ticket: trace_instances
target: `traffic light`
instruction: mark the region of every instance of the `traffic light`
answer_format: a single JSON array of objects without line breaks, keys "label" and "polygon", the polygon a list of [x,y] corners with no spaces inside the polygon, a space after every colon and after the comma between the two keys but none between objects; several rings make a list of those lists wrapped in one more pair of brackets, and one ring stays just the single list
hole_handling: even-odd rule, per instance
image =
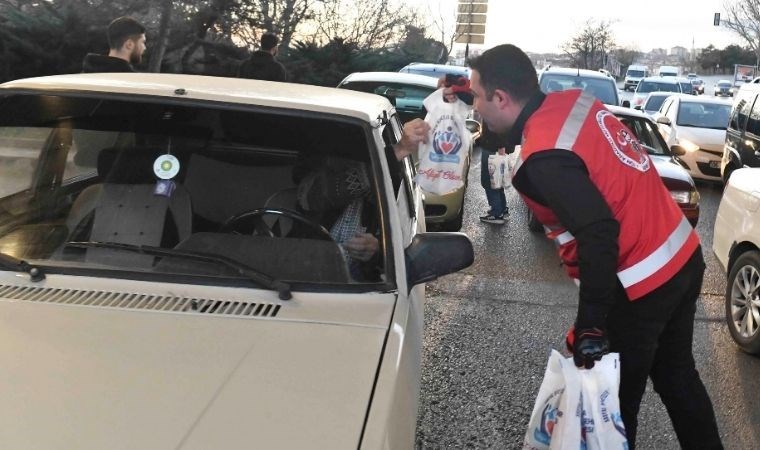
[{"label": "traffic light", "polygon": [[714,13],[714,26],[719,26],[720,24],[720,13]]}]

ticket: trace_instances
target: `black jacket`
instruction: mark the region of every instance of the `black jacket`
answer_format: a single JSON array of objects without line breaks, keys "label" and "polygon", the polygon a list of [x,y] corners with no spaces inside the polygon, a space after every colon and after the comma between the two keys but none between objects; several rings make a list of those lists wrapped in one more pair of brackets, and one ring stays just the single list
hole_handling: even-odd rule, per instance
[{"label": "black jacket", "polygon": [[271,53],[259,50],[255,52],[249,59],[243,62],[239,70],[238,77],[272,81],[279,81],[283,82],[287,80],[287,74],[284,66],[278,61],[274,57]]},{"label": "black jacket", "polygon": [[123,59],[99,54],[89,53],[84,57],[82,72],[87,73],[116,72],[135,72],[135,71],[131,64],[124,60]]}]

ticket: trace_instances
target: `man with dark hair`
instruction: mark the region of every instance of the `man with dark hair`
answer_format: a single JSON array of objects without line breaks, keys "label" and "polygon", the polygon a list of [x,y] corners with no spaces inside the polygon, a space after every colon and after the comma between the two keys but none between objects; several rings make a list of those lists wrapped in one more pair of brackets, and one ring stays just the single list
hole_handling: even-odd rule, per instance
[{"label": "man with dark hair", "polygon": [[595,98],[579,89],[546,94],[539,90],[535,69],[526,54],[514,45],[500,45],[487,51],[471,62],[474,105],[491,131],[508,134],[511,144],[521,145],[520,156],[513,170],[513,185],[546,229],[547,236],[556,241],[566,272],[579,283],[579,302],[575,325],[566,339],[577,366],[589,368],[608,351],[620,352],[621,364],[620,406],[630,448],[635,448],[637,416],[648,376],[664,402],[682,448],[722,449],[712,404],[697,371],[692,353],[693,323],[705,267],[698,236],[670,196],[643,147],[623,124]]},{"label": "man with dark hair", "polygon": [[261,38],[260,50],[254,52],[250,58],[242,63],[239,70],[238,77],[263,80],[283,82],[287,80],[287,73],[284,66],[274,58],[277,54],[279,41],[278,37],[272,33],[265,33]]},{"label": "man with dark hair", "polygon": [[107,30],[107,36],[110,49],[108,55],[103,55],[91,53],[86,55],[83,62],[83,72],[89,73],[98,72],[136,72],[132,64],[139,64],[142,60],[142,56],[146,48],[145,27],[131,17],[120,17],[110,23]]}]

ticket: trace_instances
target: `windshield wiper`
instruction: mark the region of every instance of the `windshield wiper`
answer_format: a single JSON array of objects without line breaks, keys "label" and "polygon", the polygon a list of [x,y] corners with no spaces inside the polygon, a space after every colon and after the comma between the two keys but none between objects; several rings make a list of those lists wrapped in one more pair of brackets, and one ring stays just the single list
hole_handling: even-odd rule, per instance
[{"label": "windshield wiper", "polygon": [[220,255],[198,252],[194,252],[150,246],[110,242],[92,241],[73,241],[66,243],[66,247],[85,248],[101,248],[121,250],[148,255],[166,257],[178,257],[203,261],[220,263],[235,270],[239,274],[244,276],[267,289],[276,290],[281,300],[290,300],[292,296],[289,284],[275,279],[272,277],[249,266],[229,258]]},{"label": "windshield wiper", "polygon": [[25,261],[4,253],[0,253],[0,268],[29,273],[31,281],[36,282],[41,281],[45,279],[45,274],[40,268]]}]

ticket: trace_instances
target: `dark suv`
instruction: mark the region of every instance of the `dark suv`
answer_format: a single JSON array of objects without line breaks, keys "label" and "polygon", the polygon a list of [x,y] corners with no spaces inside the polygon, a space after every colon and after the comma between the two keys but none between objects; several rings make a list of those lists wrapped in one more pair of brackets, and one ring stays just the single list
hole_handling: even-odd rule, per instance
[{"label": "dark suv", "polygon": [[760,167],[760,101],[757,96],[760,92],[760,78],[750,83],[744,84],[737,92],[726,132],[726,137],[721,165],[721,176],[724,182],[727,182],[733,170],[744,167]]}]

